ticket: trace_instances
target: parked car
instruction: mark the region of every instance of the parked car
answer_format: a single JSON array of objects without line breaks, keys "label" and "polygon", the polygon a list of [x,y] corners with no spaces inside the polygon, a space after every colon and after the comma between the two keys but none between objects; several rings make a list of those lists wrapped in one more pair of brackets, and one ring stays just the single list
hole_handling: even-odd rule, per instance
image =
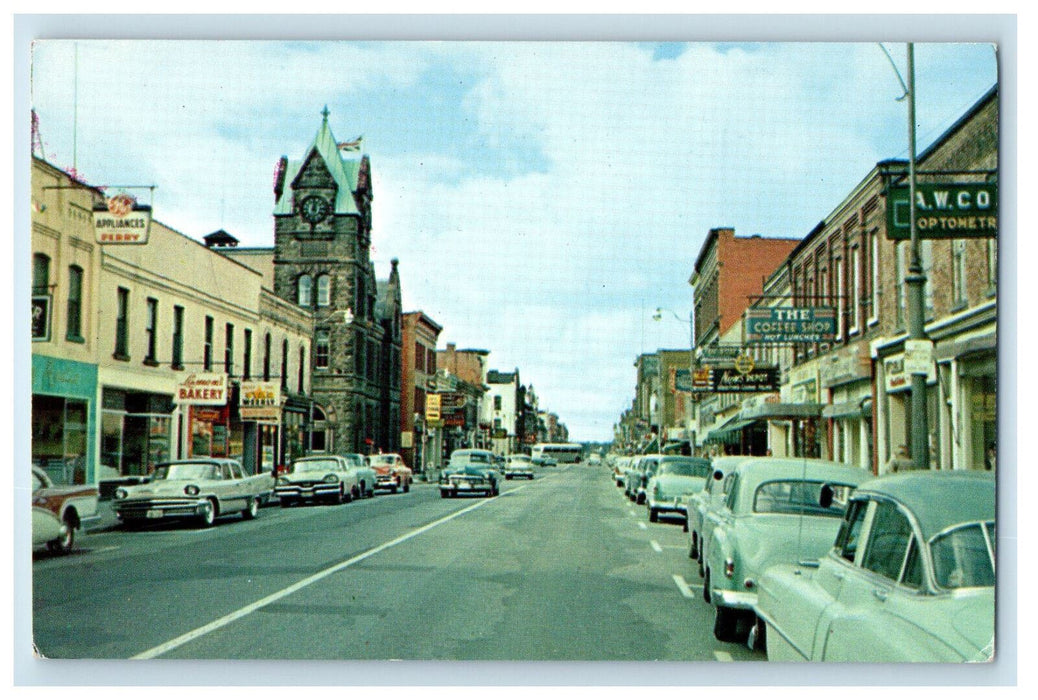
[{"label": "parked car", "polygon": [[[756,621],[757,583],[767,567],[780,563],[795,563],[804,559],[817,559],[830,547],[844,511],[844,507],[853,488],[871,475],[864,470],[829,461],[800,458],[755,457],[742,460],[725,478],[725,503],[717,512],[717,522],[704,555],[704,595],[708,595],[715,609],[714,635],[719,641],[744,642]],[[833,489],[837,495],[827,507],[820,504],[819,497],[823,485]]]},{"label": "parked car", "polygon": [[279,476],[275,486],[275,493],[283,508],[303,501],[330,501],[342,504],[360,496],[360,485],[355,471],[351,470],[346,460],[338,455],[313,455],[293,460],[289,471]]},{"label": "parked car", "polygon": [[211,526],[217,517],[240,512],[245,519],[256,518],[261,501],[267,498],[273,489],[274,479],[271,473],[247,475],[236,460],[219,458],[197,458],[159,463],[148,482],[139,485],[119,487],[115,491],[114,511],[119,520],[128,525],[158,519],[193,519],[203,526]]},{"label": "parked car", "polygon": [[49,551],[56,553],[69,553],[74,546],[76,530],[80,529],[85,522],[97,517],[98,489],[89,485],[55,485],[44,470],[32,466],[31,478],[32,482],[32,536],[33,548],[45,545]]},{"label": "parked car", "polygon": [[645,490],[645,500],[650,522],[657,522],[660,514],[677,514],[686,522],[688,497],[702,489],[711,473],[710,460],[703,458],[666,455],[660,458],[654,474],[648,481]]},{"label": "parked car", "polygon": [[644,504],[646,497],[646,487],[650,479],[654,476],[663,455],[659,454],[645,455],[639,462],[637,468],[630,472],[628,491],[629,498],[638,504]]},{"label": "parked car", "polygon": [[364,456],[357,453],[349,453],[341,456],[346,463],[350,471],[354,472],[357,481],[360,494],[359,498],[373,497],[375,493],[376,475],[374,470],[368,464]]},{"label": "parked car", "polygon": [[756,612],[766,624],[766,647],[769,660],[900,663],[989,661],[994,653],[995,515],[995,480],[992,473],[975,471],[918,471],[879,477],[861,486],[853,493],[832,549],[817,562],[771,566],[760,581]]},{"label": "parked car", "polygon": [[687,506],[689,542],[689,557],[698,562],[698,570],[700,577],[704,575],[702,564],[703,554],[708,544],[707,539],[717,522],[716,512],[724,505],[724,492],[725,478],[737,464],[746,459],[746,456],[724,456],[711,458],[712,473],[705,483],[703,490],[692,495]]},{"label": "parked car", "polygon": [[514,454],[507,457],[503,471],[504,477],[508,480],[515,478],[525,478],[532,480],[534,475],[532,459],[528,455],[522,454]]},{"label": "parked car", "polygon": [[393,493],[409,491],[413,480],[413,471],[404,462],[399,454],[390,453],[372,455],[368,456],[369,464],[374,471],[376,480],[375,487],[379,489],[387,489]]},{"label": "parked car", "polygon": [[619,456],[614,459],[612,467],[612,475],[617,487],[624,487],[625,483],[625,472],[632,458],[628,456]]},{"label": "parked car", "polygon": [[489,451],[477,449],[463,449],[452,452],[448,465],[441,473],[439,481],[441,498],[456,497],[462,494],[481,493],[487,496],[495,496],[499,494],[501,476],[494,466],[493,455]]}]

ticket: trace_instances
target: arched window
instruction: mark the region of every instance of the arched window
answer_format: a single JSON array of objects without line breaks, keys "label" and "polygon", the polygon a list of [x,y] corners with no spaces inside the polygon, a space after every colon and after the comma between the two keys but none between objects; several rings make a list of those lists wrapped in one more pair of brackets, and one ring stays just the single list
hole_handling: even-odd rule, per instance
[{"label": "arched window", "polygon": [[329,274],[322,274],[316,278],[317,286],[317,305],[322,307],[330,305],[330,284],[331,280]]},{"label": "arched window", "polygon": [[297,302],[299,306],[308,307],[312,306],[312,279],[310,275],[304,274],[297,279]]}]

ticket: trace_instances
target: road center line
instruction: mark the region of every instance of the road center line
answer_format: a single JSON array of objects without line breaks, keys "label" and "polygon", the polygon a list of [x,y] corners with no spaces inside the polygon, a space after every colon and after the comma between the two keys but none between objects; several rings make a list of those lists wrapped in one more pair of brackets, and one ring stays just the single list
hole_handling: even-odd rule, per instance
[{"label": "road center line", "polygon": [[675,574],[672,577],[682,595],[689,599],[696,597],[695,594],[685,579],[681,575]]},{"label": "road center line", "polygon": [[654,551],[658,553],[662,553],[662,548],[658,542],[654,540],[650,540],[650,545]]},{"label": "road center line", "polygon": [[[223,627],[264,607],[385,550],[402,543],[464,514],[493,502],[496,499],[485,499],[382,544],[303,579],[292,585],[258,600],[246,606],[162,644],[142,652],[130,659],[152,659]],[[524,486],[510,492],[521,490]]]},{"label": "road center line", "polygon": [[717,660],[723,662],[732,662],[733,658],[730,653],[723,651],[714,651],[714,655]]}]

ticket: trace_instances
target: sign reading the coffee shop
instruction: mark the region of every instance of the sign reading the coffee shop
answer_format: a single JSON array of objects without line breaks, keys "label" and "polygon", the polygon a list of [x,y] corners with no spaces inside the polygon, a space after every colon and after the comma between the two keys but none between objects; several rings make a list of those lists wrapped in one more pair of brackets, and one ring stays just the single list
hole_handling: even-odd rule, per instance
[{"label": "sign reading the coffee shop", "polygon": [[752,343],[808,343],[825,342],[833,340],[836,334],[836,309],[832,307],[766,307],[746,309],[746,341]]},{"label": "sign reading the coffee shop", "polygon": [[100,244],[147,244],[151,220],[151,206],[139,205],[131,195],[121,193],[107,199],[101,204],[94,207],[93,214],[96,242]]},{"label": "sign reading the coffee shop", "polygon": [[223,373],[195,373],[186,376],[177,387],[173,402],[184,405],[202,405],[221,406],[227,404],[227,375]]},{"label": "sign reading the coffee shop", "polygon": [[275,421],[280,417],[281,409],[281,388],[279,382],[261,381],[242,381],[239,394],[239,414],[242,419],[253,421],[258,420]]},{"label": "sign reading the coffee shop", "polygon": [[[916,221],[917,235],[921,239],[964,238],[981,238],[997,236],[998,224],[998,184],[993,182],[979,183],[916,183]],[[910,227],[910,191],[908,185],[890,187],[887,192],[887,238],[893,240],[909,240],[911,236]]]}]

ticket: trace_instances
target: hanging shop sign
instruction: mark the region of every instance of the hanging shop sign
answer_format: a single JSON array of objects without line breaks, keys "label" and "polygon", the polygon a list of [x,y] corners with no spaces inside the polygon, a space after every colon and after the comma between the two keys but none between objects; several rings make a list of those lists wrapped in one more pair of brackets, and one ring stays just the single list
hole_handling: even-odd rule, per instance
[{"label": "hanging shop sign", "polygon": [[199,405],[222,406],[227,404],[227,375],[223,373],[197,373],[186,376],[178,386],[174,398],[174,402],[183,405]]},{"label": "hanging shop sign", "polygon": [[31,310],[31,337],[32,341],[50,341],[51,313],[51,304],[52,298],[50,294],[44,295],[36,295],[32,297]]},{"label": "hanging shop sign", "polygon": [[688,369],[671,368],[669,371],[669,387],[671,392],[688,392],[692,391],[694,382],[692,372]]},{"label": "hanging shop sign", "polygon": [[743,346],[736,344],[712,344],[714,345],[701,346],[696,348],[697,359],[701,361],[710,362],[732,361],[744,352]]},{"label": "hanging shop sign", "polygon": [[754,393],[779,391],[779,372],[777,368],[770,368],[756,368],[748,372],[741,372],[734,368],[715,368],[706,370],[709,374],[709,382],[703,389],[694,383],[693,391],[705,391],[715,393]]},{"label": "hanging shop sign", "polygon": [[[909,390],[911,386],[911,377],[913,369],[921,369],[918,363],[918,359],[906,361],[905,353],[900,353],[887,358],[883,361],[885,389],[890,393]],[[926,373],[928,385],[936,381],[935,363],[930,362],[928,371]]]},{"label": "hanging shop sign", "polygon": [[242,420],[257,421],[275,421],[279,419],[281,412],[281,388],[279,382],[263,381],[241,381],[239,393],[239,414]]},{"label": "hanging shop sign", "polygon": [[[998,184],[993,182],[981,183],[916,183],[916,220],[917,234],[920,239],[981,238],[998,236]],[[909,186],[890,186],[887,192],[887,238],[893,240],[909,240],[911,236],[910,227],[910,203]]]},{"label": "hanging shop sign", "polygon": [[137,204],[135,197],[125,193],[121,193],[109,198],[102,204],[96,205],[93,211],[93,216],[96,242],[100,244],[115,244],[120,245],[147,244],[150,230],[151,218],[151,206]]},{"label": "hanging shop sign", "polygon": [[441,421],[441,396],[438,394],[427,394],[425,398],[425,420],[430,423]]},{"label": "hanging shop sign", "polygon": [[832,341],[835,337],[837,325],[836,309],[832,307],[766,307],[747,309],[745,322],[746,330],[746,341],[750,343],[811,343]]}]

